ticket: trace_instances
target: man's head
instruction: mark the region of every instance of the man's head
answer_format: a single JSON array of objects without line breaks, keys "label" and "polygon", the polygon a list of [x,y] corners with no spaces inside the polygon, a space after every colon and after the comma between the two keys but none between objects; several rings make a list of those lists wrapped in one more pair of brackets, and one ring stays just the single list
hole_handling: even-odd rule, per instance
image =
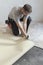
[{"label": "man's head", "polygon": [[32,8],[29,4],[25,4],[22,9],[22,13],[25,15],[27,15],[31,13],[32,12]]}]

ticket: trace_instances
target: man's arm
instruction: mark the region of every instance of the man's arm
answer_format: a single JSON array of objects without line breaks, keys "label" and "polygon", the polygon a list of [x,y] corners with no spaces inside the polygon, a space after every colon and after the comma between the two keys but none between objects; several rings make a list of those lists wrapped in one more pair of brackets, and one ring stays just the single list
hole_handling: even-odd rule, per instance
[{"label": "man's arm", "polygon": [[27,36],[27,35],[23,28],[22,23],[21,25],[20,21],[16,23],[18,27],[19,27],[21,31],[24,35],[26,38]]},{"label": "man's arm", "polygon": [[23,27],[25,32],[26,32],[27,26],[27,21],[26,17],[24,17],[23,22]]}]

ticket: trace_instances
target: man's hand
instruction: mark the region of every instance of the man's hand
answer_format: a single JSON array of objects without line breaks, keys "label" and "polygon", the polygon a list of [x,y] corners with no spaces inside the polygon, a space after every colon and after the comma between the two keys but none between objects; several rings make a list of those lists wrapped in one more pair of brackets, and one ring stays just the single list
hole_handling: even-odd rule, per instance
[{"label": "man's hand", "polygon": [[29,35],[27,35],[26,39],[29,39]]}]

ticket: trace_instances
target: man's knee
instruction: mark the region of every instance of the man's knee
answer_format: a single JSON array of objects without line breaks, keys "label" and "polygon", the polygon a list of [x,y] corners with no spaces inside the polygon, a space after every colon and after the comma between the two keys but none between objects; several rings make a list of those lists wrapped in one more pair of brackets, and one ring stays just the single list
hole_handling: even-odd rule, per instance
[{"label": "man's knee", "polygon": [[9,24],[9,20],[5,20],[5,23],[8,24]]}]

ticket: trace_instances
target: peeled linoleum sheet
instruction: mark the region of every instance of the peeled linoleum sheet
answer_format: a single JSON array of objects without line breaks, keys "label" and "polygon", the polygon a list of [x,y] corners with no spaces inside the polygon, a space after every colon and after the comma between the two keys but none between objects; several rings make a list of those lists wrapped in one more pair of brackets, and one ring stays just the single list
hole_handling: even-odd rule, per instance
[{"label": "peeled linoleum sheet", "polygon": [[[25,40],[24,38],[20,37],[13,36],[12,33],[7,30],[6,27],[0,27],[0,65],[11,65],[15,62],[22,56],[35,45],[34,44],[33,42],[29,40]],[[10,29],[10,31],[11,31],[11,30]]]}]

